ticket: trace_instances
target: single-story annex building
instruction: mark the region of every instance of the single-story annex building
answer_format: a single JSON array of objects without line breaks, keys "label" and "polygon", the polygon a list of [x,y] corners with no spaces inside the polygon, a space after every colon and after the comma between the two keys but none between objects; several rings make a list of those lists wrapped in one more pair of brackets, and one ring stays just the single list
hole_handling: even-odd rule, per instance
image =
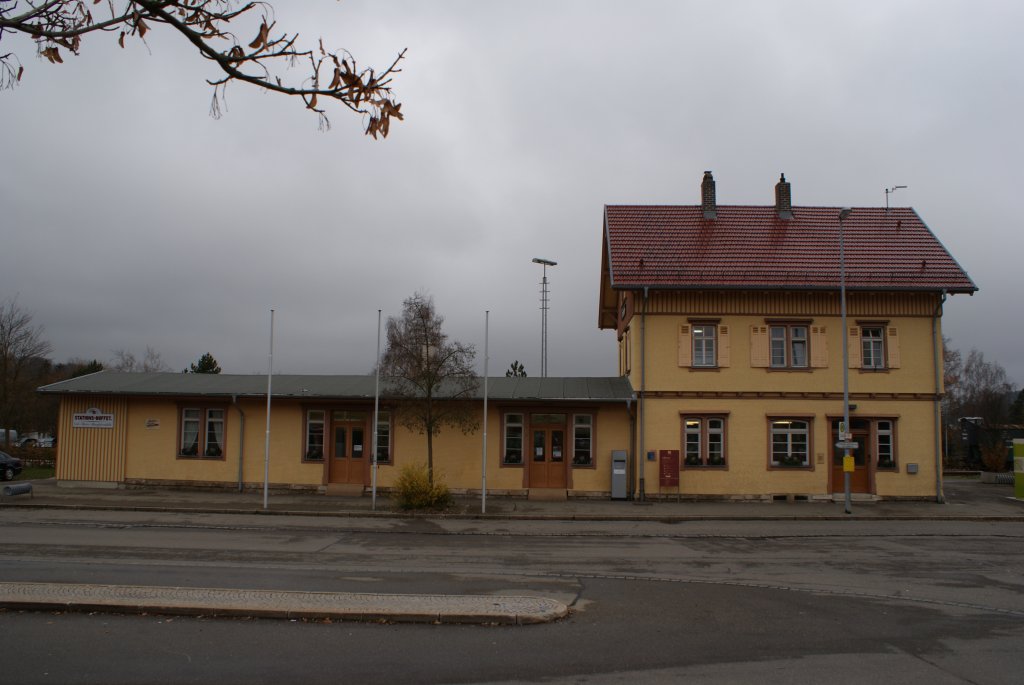
[{"label": "single-story annex building", "polygon": [[[100,372],[42,387],[40,392],[60,395],[56,477],[62,483],[117,486],[168,485],[263,487],[266,442],[267,376],[254,375]],[[488,378],[487,489],[491,494],[522,495],[545,490],[565,496],[610,495],[611,453],[630,449],[634,395],[627,378],[499,378]],[[359,493],[371,486],[375,378],[369,375],[275,375],[272,380],[269,475],[270,486]],[[377,425],[377,485],[385,491],[392,486],[403,463],[426,460],[426,438],[397,421],[403,403],[381,391]],[[482,480],[483,424],[468,435],[453,427],[434,437],[434,468],[454,492],[480,492]],[[483,412],[482,378],[476,400]]]}]

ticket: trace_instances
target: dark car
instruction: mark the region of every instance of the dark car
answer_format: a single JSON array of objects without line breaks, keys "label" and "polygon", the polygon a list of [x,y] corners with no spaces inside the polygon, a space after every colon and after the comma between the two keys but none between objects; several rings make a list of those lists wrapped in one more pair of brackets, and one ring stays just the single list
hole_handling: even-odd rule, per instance
[{"label": "dark car", "polygon": [[0,451],[0,480],[13,480],[22,470],[22,463],[20,459],[11,456],[4,452]]}]

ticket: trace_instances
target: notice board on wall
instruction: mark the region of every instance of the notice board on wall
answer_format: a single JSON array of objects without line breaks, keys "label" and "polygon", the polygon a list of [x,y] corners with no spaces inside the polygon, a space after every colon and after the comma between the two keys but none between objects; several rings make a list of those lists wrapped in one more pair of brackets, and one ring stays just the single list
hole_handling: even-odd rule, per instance
[{"label": "notice board on wall", "polygon": [[659,453],[659,481],[661,487],[679,487],[679,459],[680,455],[679,450],[661,450]]}]

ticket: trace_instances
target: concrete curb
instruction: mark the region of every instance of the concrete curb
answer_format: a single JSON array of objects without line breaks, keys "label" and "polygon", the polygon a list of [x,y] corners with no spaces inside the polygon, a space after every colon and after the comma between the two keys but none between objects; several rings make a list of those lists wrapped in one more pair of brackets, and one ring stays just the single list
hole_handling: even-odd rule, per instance
[{"label": "concrete curb", "polygon": [[19,610],[72,611],[121,613],[149,613],[169,615],[240,617],[421,623],[526,625],[550,622],[566,617],[570,611],[565,604],[548,598],[508,596],[378,594],[141,586],[0,582],[0,607]]}]

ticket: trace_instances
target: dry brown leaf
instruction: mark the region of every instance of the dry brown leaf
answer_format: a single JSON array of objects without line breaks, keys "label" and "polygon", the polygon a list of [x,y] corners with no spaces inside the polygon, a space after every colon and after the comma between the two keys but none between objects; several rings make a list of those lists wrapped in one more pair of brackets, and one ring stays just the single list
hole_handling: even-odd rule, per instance
[{"label": "dry brown leaf", "polygon": [[23,66],[19,66],[19,68],[16,79],[18,81],[20,81],[22,77],[24,70]]},{"label": "dry brown leaf", "polygon": [[119,37],[118,42],[121,48],[124,48],[124,42],[125,34],[122,30]]},{"label": "dry brown leaf", "polygon": [[329,86],[328,90],[333,90],[337,88],[340,84],[341,78],[341,74],[340,70],[336,67],[334,71],[334,76]]},{"label": "dry brown leaf", "polygon": [[309,101],[308,106],[311,110],[316,108],[317,100],[317,94],[313,93]]}]

